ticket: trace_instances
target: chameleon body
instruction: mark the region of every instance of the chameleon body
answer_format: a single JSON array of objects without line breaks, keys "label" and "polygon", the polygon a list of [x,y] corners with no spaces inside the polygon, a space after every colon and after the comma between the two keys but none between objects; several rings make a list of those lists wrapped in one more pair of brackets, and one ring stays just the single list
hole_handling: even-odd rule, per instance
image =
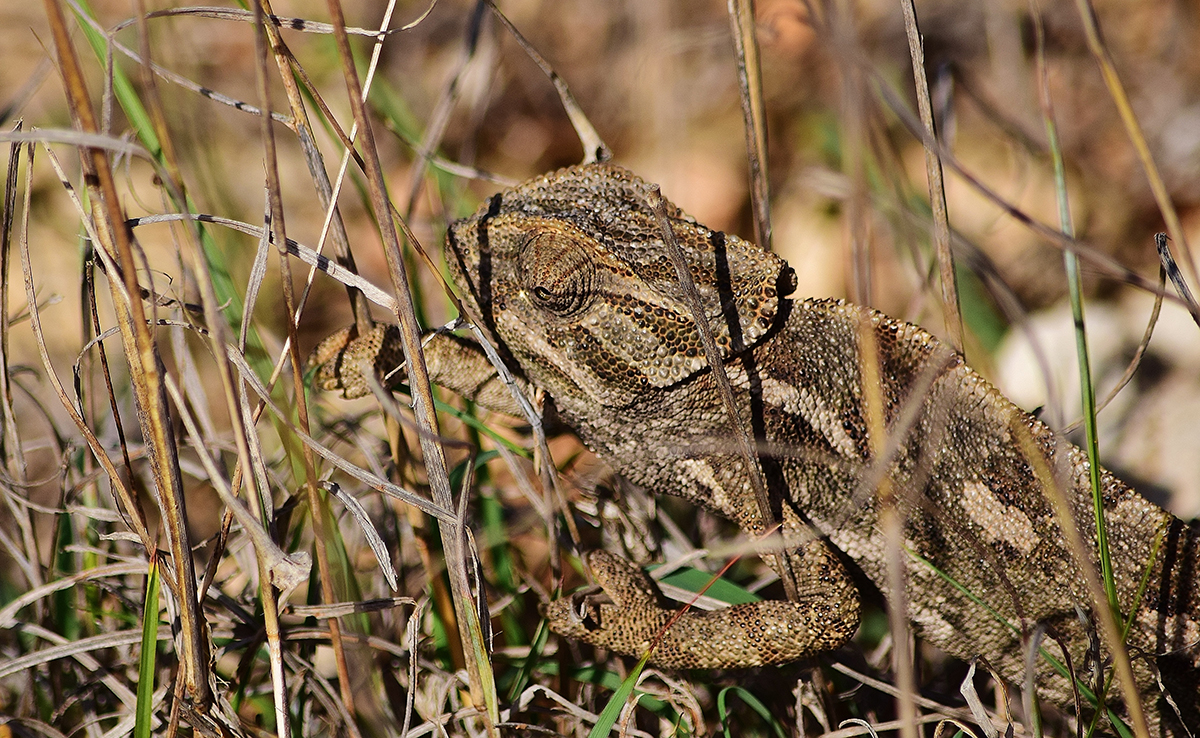
[{"label": "chameleon body", "polygon": [[[960,659],[983,656],[1007,678],[1022,683],[1026,669],[1022,636],[1041,626],[1066,647],[1079,679],[1093,685],[1096,660],[1109,675],[1110,649],[1096,639],[1089,594],[1046,492],[1058,485],[1093,560],[1096,536],[1087,456],[1012,403],[928,332],[864,307],[833,300],[791,299],[795,277],[784,261],[737,237],[711,231],[667,203],[670,225],[685,255],[768,490],[772,520],[780,523],[787,550],[763,558],[795,581],[797,601],[768,601],[704,613],[688,611],[661,638],[652,660],[672,668],[728,668],[787,662],[838,647],[854,633],[859,615],[858,572],[889,597],[902,596],[918,634]],[[697,331],[641,180],[615,165],[593,164],[559,170],[493,196],[471,217],[451,226],[445,253],[455,285],[520,380],[552,396],[558,412],[589,446],[626,478],[654,493],[678,495],[730,519],[751,535],[764,532],[764,519]],[[1200,590],[1200,532],[1147,501],[1106,471],[1100,475],[1119,606],[1131,622],[1126,642],[1153,735],[1184,735],[1180,725],[1200,726]],[[618,652],[641,655],[673,614],[641,571],[611,553],[595,552],[585,558],[603,592],[554,601],[544,609],[553,630]],[[352,369],[367,360],[386,377],[402,360],[396,330],[382,327],[361,338],[348,329],[326,340],[314,355],[318,385],[354,396],[367,393],[365,379]],[[425,347],[433,381],[511,414],[516,408],[477,344],[440,334]],[[904,593],[889,591],[888,549],[879,519],[885,504],[893,504],[903,522]],[[1039,657],[1036,674],[1042,694],[1065,705],[1073,699],[1069,681]],[[1123,713],[1115,686],[1108,691],[1114,711]],[[1044,650],[1062,656],[1047,639]]]}]

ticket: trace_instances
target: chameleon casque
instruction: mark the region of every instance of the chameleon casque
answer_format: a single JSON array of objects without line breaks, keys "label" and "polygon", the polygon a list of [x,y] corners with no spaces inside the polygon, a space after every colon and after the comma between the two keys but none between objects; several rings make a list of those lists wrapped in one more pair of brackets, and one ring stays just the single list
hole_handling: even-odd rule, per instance
[{"label": "chameleon casque", "polygon": [[[919,635],[960,659],[982,656],[1014,683],[1024,679],[1022,633],[1040,624],[1067,648],[1080,681],[1094,685],[1096,658],[1109,675],[1109,648],[1098,644],[1086,587],[1044,490],[1050,473],[1064,491],[1084,542],[1094,551],[1096,536],[1086,455],[1014,405],[927,331],[863,307],[828,299],[793,299],[794,273],[783,260],[739,238],[709,230],[667,202],[671,226],[685,255],[736,396],[741,422],[756,444],[775,519],[789,544],[784,554],[763,554],[776,570],[789,565],[799,601],[767,601],[709,612],[688,611],[662,638],[651,661],[675,668],[733,668],[794,661],[842,645],[858,628],[861,575],[888,596],[887,547],[879,524],[881,483],[886,483],[904,523],[907,608]],[[642,179],[612,164],[586,164],[547,174],[490,197],[473,216],[451,225],[444,248],[454,284],[521,382],[545,391],[561,416],[595,452],[627,479],[653,493],[681,496],[733,521],[750,535],[765,532],[761,514],[691,314],[686,305]],[[1183,736],[1200,726],[1200,527],[1177,520],[1103,470],[1101,477],[1115,581],[1123,616],[1132,615],[1126,642],[1153,735]],[[642,571],[611,553],[593,552],[584,557],[601,590],[551,602],[544,611],[554,631],[618,652],[640,656],[672,615]],[[352,397],[368,394],[363,359],[392,385],[403,359],[397,329],[379,326],[364,337],[347,328],[323,342],[312,357],[317,385]],[[476,343],[450,334],[434,334],[424,349],[432,380],[491,409],[517,415],[515,402]],[[1039,657],[1036,676],[1043,696],[1070,705],[1071,684]],[[864,400],[880,402],[884,439],[872,438]],[[1115,685],[1107,691],[1114,710],[1124,711]],[[878,377],[878,388],[864,390],[864,375]],[[1061,659],[1061,650],[1047,638],[1044,648]]]}]

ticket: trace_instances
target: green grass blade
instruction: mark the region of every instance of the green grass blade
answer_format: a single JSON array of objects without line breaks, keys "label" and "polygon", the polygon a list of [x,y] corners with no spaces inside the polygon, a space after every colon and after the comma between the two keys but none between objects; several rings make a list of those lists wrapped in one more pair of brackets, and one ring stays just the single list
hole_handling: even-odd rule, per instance
[{"label": "green grass blade", "polygon": [[785,733],[779,721],[775,720],[766,706],[752,694],[743,688],[735,686],[723,688],[717,698],[718,715],[726,738],[731,738],[731,732],[727,721],[728,713],[726,706],[728,694],[733,692],[766,723],[771,726],[776,735],[780,738],[785,738]]},{"label": "green grass blade", "polygon": [[[1117,595],[1106,530],[1100,473],[1095,391],[1091,373],[1082,295],[1082,289],[1078,255],[1073,250],[1064,250],[1064,262],[1075,333],[1084,426],[1096,525],[1097,549],[1101,577],[1110,608],[1119,622],[1122,618]],[[1055,120],[1048,97],[1043,100],[1043,118],[1053,166],[1055,187],[1061,229],[1065,235],[1075,238],[1068,197],[1064,162]]]},{"label": "green grass blade", "polygon": [[[130,124],[136,132],[139,139],[155,159],[161,159],[161,145],[156,134],[148,112],[142,103],[131,81],[114,59],[111,72],[113,83],[113,91]],[[78,25],[100,62],[104,65],[108,52],[108,43],[106,38],[85,21],[81,21]],[[95,14],[86,0],[81,0],[79,6],[94,19]]]},{"label": "green grass blade", "polygon": [[[674,585],[690,592],[703,594],[730,605],[760,602],[762,598],[730,581],[720,577],[715,577],[712,573],[689,567],[680,567],[658,580],[660,584]],[[652,566],[651,571],[659,567]]]},{"label": "green grass blade", "polygon": [[152,735],[154,682],[157,664],[157,646],[159,599],[159,571],[157,559],[152,555],[149,566],[143,610],[143,623],[136,705],[135,738],[148,738]]},{"label": "green grass blade", "polygon": [[650,654],[648,651],[639,661],[635,667],[616,690],[603,710],[589,734],[589,738],[604,738],[610,734],[624,706],[631,696],[639,678],[649,659]]}]

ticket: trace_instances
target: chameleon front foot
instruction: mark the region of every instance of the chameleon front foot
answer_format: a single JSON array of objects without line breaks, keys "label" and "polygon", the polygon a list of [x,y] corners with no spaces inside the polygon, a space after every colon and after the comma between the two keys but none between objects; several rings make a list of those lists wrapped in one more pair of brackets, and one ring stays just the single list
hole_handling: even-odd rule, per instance
[{"label": "chameleon front foot", "polygon": [[387,325],[378,325],[364,335],[359,335],[356,327],[352,326],[342,329],[323,340],[314,350],[306,362],[308,370],[316,369],[313,385],[325,391],[341,391],[345,398],[353,399],[369,395],[371,390],[363,370],[373,370],[384,376],[402,364],[403,358],[398,327]]},{"label": "chameleon front foot", "polygon": [[709,612],[691,609],[681,614],[661,605],[662,598],[649,576],[627,561],[606,551],[593,551],[583,558],[599,587],[548,603],[542,610],[553,631],[616,652],[638,657],[654,647],[650,662],[666,668],[744,668],[797,661],[840,646],[851,637],[858,624],[857,602],[847,603],[841,612],[830,613],[827,603],[770,601],[737,605]]}]

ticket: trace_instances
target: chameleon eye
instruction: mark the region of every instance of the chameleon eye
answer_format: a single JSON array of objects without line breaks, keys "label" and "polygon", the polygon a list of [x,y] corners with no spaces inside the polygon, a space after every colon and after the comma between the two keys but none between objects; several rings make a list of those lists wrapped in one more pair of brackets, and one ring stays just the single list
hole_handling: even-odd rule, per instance
[{"label": "chameleon eye", "polygon": [[578,242],[565,234],[554,232],[540,232],[531,236],[522,247],[518,260],[519,276],[527,292],[532,295],[534,304],[554,314],[565,317],[578,313],[590,302],[595,271],[592,261]]}]

